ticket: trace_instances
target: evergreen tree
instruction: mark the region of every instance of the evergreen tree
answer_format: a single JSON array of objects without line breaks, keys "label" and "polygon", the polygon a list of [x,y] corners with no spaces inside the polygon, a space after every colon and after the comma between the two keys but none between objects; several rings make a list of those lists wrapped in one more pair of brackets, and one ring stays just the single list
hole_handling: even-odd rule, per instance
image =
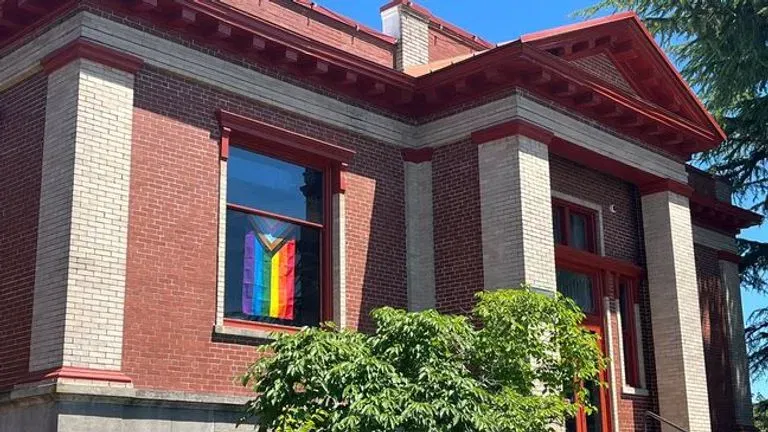
[{"label": "evergreen tree", "polygon": [[[727,140],[717,148],[696,157],[696,162],[714,174],[721,176],[733,184],[737,202],[763,214],[768,214],[768,75],[768,0],[602,0],[596,5],[579,13],[583,15],[591,15],[604,10],[633,10],[639,15],[666,51],[681,68],[682,74],[704,102],[728,135]],[[743,281],[748,287],[763,293],[768,293],[765,276],[768,269],[768,244],[740,239],[739,247],[743,257],[741,268]],[[758,375],[768,373],[768,307],[752,314],[747,334],[752,372]]]}]

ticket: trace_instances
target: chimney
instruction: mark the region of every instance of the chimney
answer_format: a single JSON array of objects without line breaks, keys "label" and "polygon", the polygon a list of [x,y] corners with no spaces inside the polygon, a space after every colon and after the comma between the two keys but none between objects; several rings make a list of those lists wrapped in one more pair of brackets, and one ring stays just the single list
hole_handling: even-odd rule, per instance
[{"label": "chimney", "polygon": [[402,0],[395,0],[382,7],[381,12],[383,33],[398,39],[395,57],[395,67],[401,71],[411,66],[429,64],[429,12],[410,1]]}]

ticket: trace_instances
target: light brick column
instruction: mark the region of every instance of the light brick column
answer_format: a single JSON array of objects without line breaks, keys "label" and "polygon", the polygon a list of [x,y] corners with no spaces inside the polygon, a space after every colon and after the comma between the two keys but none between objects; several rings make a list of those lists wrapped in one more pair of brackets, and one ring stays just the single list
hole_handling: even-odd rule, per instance
[{"label": "light brick column", "polygon": [[422,149],[418,150],[403,150],[405,177],[406,228],[407,275],[408,311],[419,311],[432,309],[436,306],[434,256],[433,209],[432,178],[432,149]]},{"label": "light brick column", "polygon": [[383,26],[383,32],[398,39],[395,60],[395,68],[401,71],[411,66],[429,64],[429,17],[415,10],[410,3],[404,1],[391,3],[381,10],[381,14]]},{"label": "light brick column", "polygon": [[[711,429],[699,299],[696,275],[691,218],[688,197],[664,188],[655,188],[642,197],[642,206],[648,274],[660,415],[690,431],[707,432]],[[687,194],[686,186],[678,185],[675,189]]]},{"label": "light brick column", "polygon": [[731,253],[719,252],[719,259],[720,274],[726,301],[728,350],[730,354],[731,367],[730,371],[732,380],[736,421],[740,426],[753,426],[753,420],[752,399],[746,347],[740,286],[739,263],[738,265],[739,256]]},{"label": "light brick column", "polygon": [[[140,60],[126,57],[103,48],[77,42],[44,60],[43,65],[48,74],[48,84],[32,327],[29,372],[68,368],[78,368],[118,372],[121,367],[123,335],[123,308],[124,304],[133,106],[134,73],[141,65]],[[99,64],[100,59],[110,65]]]},{"label": "light brick column", "polygon": [[514,121],[473,134],[473,141],[479,145],[478,155],[480,186],[484,281],[485,289],[511,288],[525,282],[542,291],[556,292],[556,282],[548,144],[553,135],[518,121]]}]

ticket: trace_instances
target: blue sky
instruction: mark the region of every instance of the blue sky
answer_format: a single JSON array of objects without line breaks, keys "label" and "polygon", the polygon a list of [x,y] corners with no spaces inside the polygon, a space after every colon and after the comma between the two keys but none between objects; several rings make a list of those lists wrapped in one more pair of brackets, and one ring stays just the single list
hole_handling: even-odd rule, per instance
[{"label": "blue sky", "polygon": [[[581,20],[570,15],[575,11],[594,4],[596,0],[547,0],[531,1],[509,0],[478,0],[474,1],[421,0],[416,2],[431,10],[434,14],[487,40],[497,43],[516,39],[522,34],[573,23]],[[386,0],[315,0],[320,4],[362,22],[375,29],[381,29],[379,10]],[[760,307],[765,307],[768,300],[764,297],[749,291],[743,291],[743,300],[746,320],[753,310]],[[745,237],[768,242],[768,229],[760,226],[743,232]],[[753,393],[768,395],[768,379],[753,383]]]}]

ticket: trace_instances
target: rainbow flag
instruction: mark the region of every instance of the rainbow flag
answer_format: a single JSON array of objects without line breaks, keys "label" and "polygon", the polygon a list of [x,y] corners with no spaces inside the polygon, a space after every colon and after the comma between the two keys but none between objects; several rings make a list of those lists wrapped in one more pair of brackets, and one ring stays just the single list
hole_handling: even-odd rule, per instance
[{"label": "rainbow flag", "polygon": [[247,315],[288,320],[293,320],[296,296],[295,287],[296,239],[290,238],[295,226],[282,222],[252,215],[249,219],[254,228],[245,235],[244,256],[242,306],[243,313]]}]

